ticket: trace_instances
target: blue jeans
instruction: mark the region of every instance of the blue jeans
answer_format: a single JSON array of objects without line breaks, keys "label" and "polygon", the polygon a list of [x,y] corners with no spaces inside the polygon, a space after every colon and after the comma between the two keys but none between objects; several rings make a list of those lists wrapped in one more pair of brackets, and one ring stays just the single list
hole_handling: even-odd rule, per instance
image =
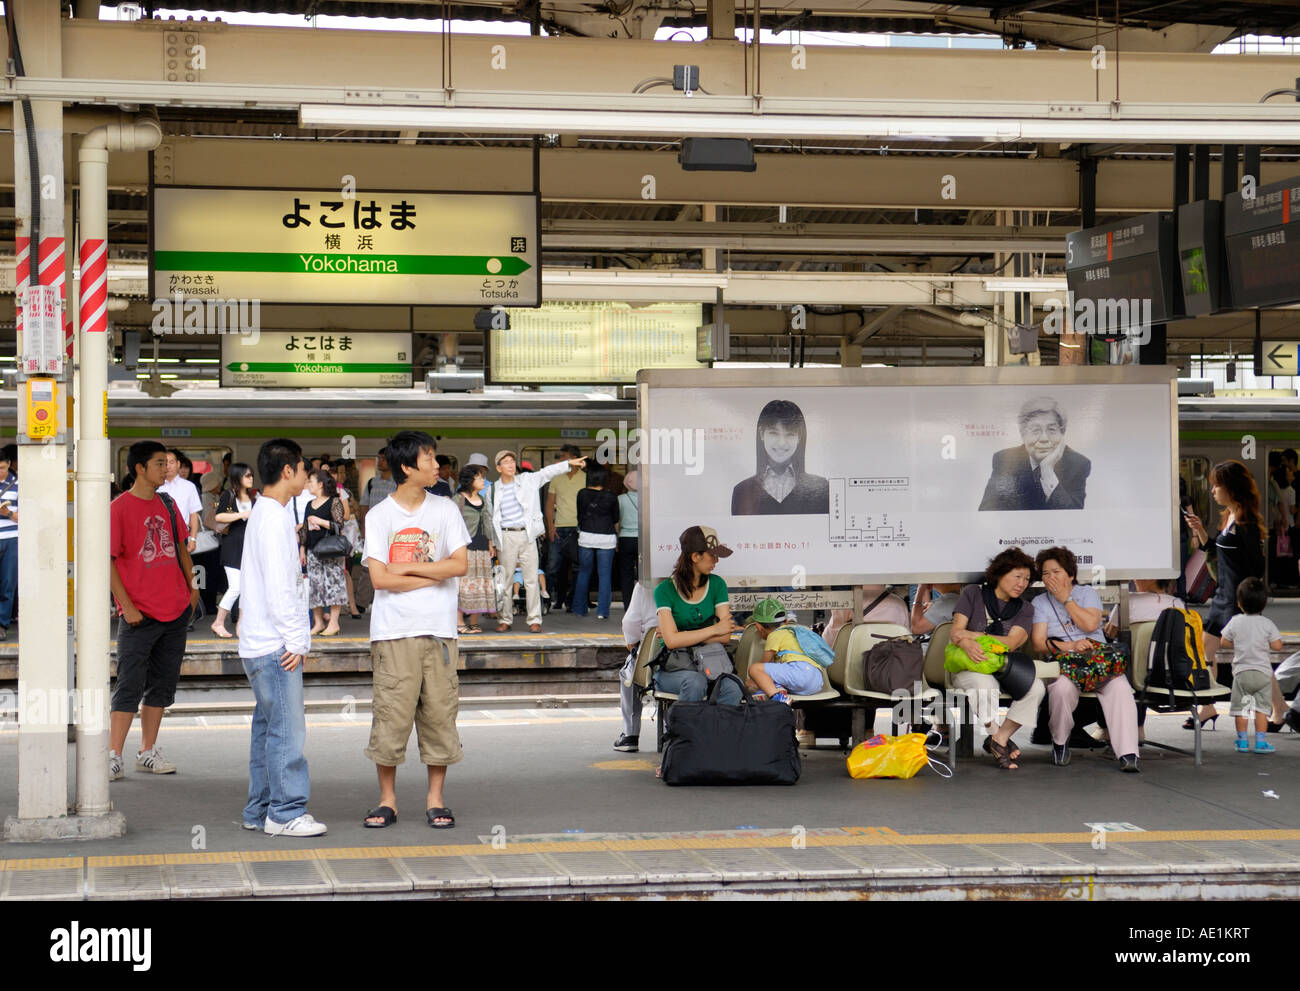
[{"label": "blue jeans", "polygon": [[287,823],[305,813],[310,791],[308,765],[303,752],[305,740],[305,715],[302,664],[290,673],[279,666],[284,650],[260,657],[241,659],[256,700],[253,718],[249,765],[249,798],[243,813],[244,823],[261,825],[265,816],[279,824]]},{"label": "blue jeans", "polygon": [[[655,685],[660,691],[677,695],[679,701],[701,701],[707,698],[709,684],[704,674],[691,670],[671,672],[659,671],[654,677]],[[734,705],[741,703],[741,690],[735,681],[728,679],[722,683],[718,693],[718,703]]]},{"label": "blue jeans", "polygon": [[7,627],[11,624],[18,583],[18,541],[15,537],[10,539],[0,540],[0,627]]},{"label": "blue jeans", "polygon": [[579,568],[574,597],[570,610],[575,615],[586,616],[588,608],[588,595],[593,564],[598,572],[598,593],[597,616],[608,617],[610,613],[612,593],[612,568],[615,550],[583,547],[578,547]]}]

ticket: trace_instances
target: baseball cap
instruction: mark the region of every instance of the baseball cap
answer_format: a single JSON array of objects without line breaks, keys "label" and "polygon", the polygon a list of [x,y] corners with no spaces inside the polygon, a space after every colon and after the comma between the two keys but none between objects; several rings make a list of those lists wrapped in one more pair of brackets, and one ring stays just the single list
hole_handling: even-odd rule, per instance
[{"label": "baseball cap", "polygon": [[787,618],[787,612],[781,602],[774,598],[766,598],[756,603],[751,617],[758,623],[765,625],[774,625],[784,623]]},{"label": "baseball cap", "polygon": [[534,468],[530,461],[525,460],[520,463],[520,467],[522,471],[529,472],[534,471]]},{"label": "baseball cap", "polygon": [[694,526],[684,530],[679,539],[682,552],[688,554],[708,552],[713,554],[720,558],[730,557],[733,552],[731,549],[721,544],[716,531],[709,527],[701,526]]},{"label": "baseball cap", "polygon": [[499,466],[500,462],[506,457],[512,457],[518,460],[515,452],[511,450],[502,450],[497,452],[492,463]]},{"label": "baseball cap", "polygon": [[479,466],[488,467],[488,462],[487,457],[484,453],[476,452],[470,455],[467,462],[467,465],[472,466],[476,465]]}]

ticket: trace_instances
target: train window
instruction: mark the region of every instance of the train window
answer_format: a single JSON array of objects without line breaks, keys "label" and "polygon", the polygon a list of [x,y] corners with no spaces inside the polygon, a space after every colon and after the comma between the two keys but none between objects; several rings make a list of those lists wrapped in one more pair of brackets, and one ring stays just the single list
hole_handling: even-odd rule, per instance
[{"label": "train window", "polygon": [[1213,507],[1210,492],[1209,473],[1211,465],[1208,458],[1192,456],[1180,458],[1180,475],[1186,484],[1187,492],[1192,501],[1193,508],[1199,518],[1204,522],[1211,533],[1218,529],[1210,515]]},{"label": "train window", "polygon": [[[178,448],[190,459],[193,465],[193,477],[198,477],[214,470],[224,475],[223,458],[227,455],[233,456],[232,448],[226,446],[212,446],[203,448],[183,447]],[[126,476],[128,469],[127,461],[130,445],[123,445],[118,449],[116,461],[116,470],[115,480],[120,484]]]}]

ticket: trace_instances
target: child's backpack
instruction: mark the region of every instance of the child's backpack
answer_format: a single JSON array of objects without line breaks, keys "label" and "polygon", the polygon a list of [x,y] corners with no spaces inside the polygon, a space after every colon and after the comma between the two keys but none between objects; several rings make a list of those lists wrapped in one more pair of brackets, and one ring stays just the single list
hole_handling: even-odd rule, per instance
[{"label": "child's backpack", "polygon": [[1177,706],[1174,690],[1202,691],[1210,689],[1211,679],[1205,658],[1201,617],[1195,611],[1170,607],[1160,613],[1153,631],[1148,653],[1147,686],[1168,689],[1169,706]]},{"label": "child's backpack", "polygon": [[[804,654],[823,667],[830,667],[834,660],[834,652],[821,636],[809,628],[801,625],[794,625],[789,628],[795,635],[800,652]],[[778,662],[781,655],[789,652],[783,651],[778,653]]]}]

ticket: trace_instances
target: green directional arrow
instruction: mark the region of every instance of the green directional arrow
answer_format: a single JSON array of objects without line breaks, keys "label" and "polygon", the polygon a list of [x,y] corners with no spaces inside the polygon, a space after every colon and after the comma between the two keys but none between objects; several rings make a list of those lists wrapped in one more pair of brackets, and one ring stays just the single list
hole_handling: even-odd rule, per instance
[{"label": "green directional arrow", "polygon": [[162,251],[155,251],[155,271],[259,272],[274,273],[367,275],[383,274],[418,275],[517,276],[532,268],[521,258],[511,255],[494,256],[379,254],[353,254],[305,252]]},{"label": "green directional arrow", "polygon": [[231,362],[225,367],[232,372],[285,372],[306,374],[317,373],[335,374],[340,373],[398,373],[409,374],[411,369],[410,363],[395,363],[377,362],[361,363],[327,362],[318,365],[294,362]]}]

